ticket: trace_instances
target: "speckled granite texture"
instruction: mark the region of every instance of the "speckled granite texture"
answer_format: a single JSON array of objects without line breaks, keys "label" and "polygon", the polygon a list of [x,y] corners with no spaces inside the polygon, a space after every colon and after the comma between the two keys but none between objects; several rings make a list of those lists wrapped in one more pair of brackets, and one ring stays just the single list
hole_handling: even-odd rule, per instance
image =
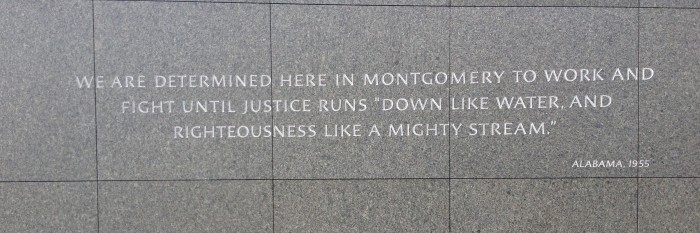
[{"label": "speckled granite texture", "polygon": [[[694,232],[700,221],[700,117],[700,5],[697,1],[599,0],[488,1],[476,0],[170,0],[136,1],[106,0],[0,0],[0,217],[1,232]],[[316,74],[356,74],[359,83],[364,73],[455,72],[475,72],[477,84],[327,87],[279,86],[286,75]],[[452,98],[519,96],[558,96],[564,101],[585,94],[612,96],[612,105],[602,108],[466,109],[450,109]],[[649,67],[655,69],[653,79],[607,82],[513,83],[512,70],[577,69],[611,69]],[[367,99],[369,111],[312,112],[272,111],[244,115],[237,106],[247,101],[268,101],[297,99],[326,100]],[[463,123],[459,136],[448,126],[440,136],[332,137],[335,125]],[[155,87],[157,75],[265,75],[273,84],[241,88]],[[289,126],[284,137],[224,137],[227,133],[178,132],[175,126]],[[468,123],[507,122],[547,122],[547,132],[535,135],[469,135]],[[381,100],[409,97],[442,99],[439,111],[379,111]],[[213,112],[183,113],[183,102],[199,100],[232,101],[236,112]],[[144,76],[144,87],[114,87],[113,78],[126,82],[126,76]],[[79,88],[80,80],[102,75],[108,88]],[[483,73],[505,71],[504,84],[485,83]],[[619,161],[623,167],[575,167],[602,160]],[[294,137],[304,125],[317,125],[317,137]],[[153,107],[153,102],[172,101],[175,111]],[[176,80],[168,84],[187,86],[196,82]],[[633,161],[649,167],[628,167]],[[140,101],[148,101],[142,114]]]}]

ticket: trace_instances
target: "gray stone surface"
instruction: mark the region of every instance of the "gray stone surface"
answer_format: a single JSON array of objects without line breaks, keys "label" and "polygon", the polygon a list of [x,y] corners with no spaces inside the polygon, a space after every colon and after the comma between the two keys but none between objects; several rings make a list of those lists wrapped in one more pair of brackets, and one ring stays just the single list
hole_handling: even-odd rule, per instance
[{"label": "gray stone surface", "polygon": [[[272,37],[273,41],[273,79],[279,82],[279,74],[327,74],[333,77],[337,74],[355,74],[355,86],[339,88],[333,86],[319,87],[274,87],[273,99],[293,99],[304,98],[316,101],[320,99],[367,99],[368,111],[274,113],[274,123],[283,125],[294,124],[316,124],[318,136],[311,138],[274,138],[274,148],[275,178],[343,178],[446,177],[448,163],[447,136],[416,137],[325,137],[324,124],[332,128],[337,124],[363,124],[365,136],[373,123],[386,128],[388,124],[415,123],[446,123],[448,119],[447,111],[383,112],[375,98],[424,98],[428,97],[447,98],[447,85],[391,86],[364,86],[361,79],[365,73],[408,72],[425,71],[447,71],[447,27],[448,13],[446,8],[422,7],[383,7],[273,5]],[[447,108],[447,101],[443,101],[443,108]],[[389,130],[381,129],[384,135]]]},{"label": "gray stone surface", "polygon": [[268,3],[271,1],[269,0],[96,0],[99,1],[148,1],[155,2],[159,1],[164,2],[192,2],[211,3],[215,4],[224,3],[239,3],[243,4],[256,3]]},{"label": "gray stone surface", "polygon": [[68,180],[95,179],[94,91],[90,89],[77,90],[76,76],[91,76],[93,71],[92,46],[92,20],[90,3],[85,1],[1,1],[0,8],[4,10],[0,20],[0,51],[2,55],[0,66],[0,137],[0,180]]},{"label": "gray stone surface", "polygon": [[97,232],[96,182],[22,182],[20,183],[0,183],[0,217],[2,224],[0,224],[0,231],[7,232]]},{"label": "gray stone surface", "polygon": [[[700,10],[700,5],[697,1],[619,0],[427,0],[152,0],[145,1],[101,0],[6,0],[0,4],[0,146],[0,232],[288,232],[694,232],[700,219],[699,140]],[[75,78],[96,73],[110,85],[115,76],[144,76],[149,87],[154,75],[272,75],[275,87],[239,88],[78,88]],[[467,136],[466,124],[460,137],[367,137],[368,127],[376,123],[385,135],[389,124],[448,123],[546,122],[548,134],[529,136]],[[613,103],[610,108],[496,110],[493,98],[489,110],[448,110],[447,97],[558,95],[566,106],[572,95],[612,95]],[[364,73],[458,72],[507,71],[503,84],[364,87],[362,80]],[[287,137],[174,139],[174,126],[271,125],[279,126],[314,124],[317,134],[312,138]],[[239,108],[243,100],[296,99],[311,99],[313,112],[282,112],[257,114],[181,113],[181,101],[231,100]],[[603,68],[607,76],[613,67],[654,67],[656,76],[650,81],[546,83],[541,69]],[[355,74],[355,87],[279,87],[280,74],[329,74],[343,74]],[[375,98],[428,98],[443,98],[443,111],[381,111]],[[175,113],[121,114],[122,101],[165,101],[174,100]],[[367,99],[368,111],[316,112],[318,99]],[[649,168],[571,168],[574,161],[620,160],[625,167],[631,159],[651,160]],[[323,125],[363,124],[362,137],[326,137]],[[511,70],[530,69],[538,71],[540,82],[513,84]]]},{"label": "gray stone surface", "polygon": [[[451,86],[451,96],[460,99],[464,97],[490,97],[489,109],[471,110],[453,110],[450,117],[453,123],[480,123],[529,122],[544,123],[549,134],[525,135],[501,135],[471,136],[464,133],[451,138],[452,177],[496,177],[500,178],[563,177],[580,177],[635,176],[635,169],[625,168],[572,168],[574,161],[601,160],[620,160],[624,163],[637,157],[637,81],[569,82],[547,82],[542,69],[586,69],[603,68],[603,76],[611,76],[614,67],[637,67],[637,20],[636,9],[578,8],[453,8],[451,55],[451,72],[474,71],[506,71],[502,83],[457,84]],[[556,95],[565,108],[498,110],[495,97],[512,96],[544,96]],[[613,103],[608,108],[568,108],[574,95],[610,95]],[[530,69],[538,72],[538,81],[530,83],[515,83],[511,71]]]},{"label": "gray stone surface", "polygon": [[641,66],[656,68],[653,80],[640,83],[640,159],[651,159],[650,167],[640,170],[640,176],[687,176],[696,177],[700,176],[700,132],[700,65],[700,46],[698,42],[700,38],[700,11],[677,9],[641,9],[640,46],[640,62]]},{"label": "gray stone surface", "polygon": [[585,6],[608,7],[636,7],[638,4],[638,0],[451,0],[452,6]]},{"label": "gray stone surface", "polygon": [[275,231],[280,232],[405,232],[409,231],[422,232],[448,232],[448,180],[304,180],[287,180],[285,181],[275,181]]},{"label": "gray stone surface", "polygon": [[690,8],[699,8],[700,6],[700,1],[694,0],[640,0],[640,6],[645,7],[669,7]]},{"label": "gray stone surface", "polygon": [[452,232],[635,232],[636,224],[636,179],[554,179],[494,180],[452,180],[451,195],[452,200],[451,217]]},{"label": "gray stone surface", "polygon": [[449,5],[449,0],[270,0],[274,3],[280,3],[303,4],[321,4],[354,5],[417,5],[440,6],[445,6]]},{"label": "gray stone surface", "polygon": [[271,181],[192,181],[174,182],[170,181],[150,182],[146,181],[128,182],[100,182],[100,232],[272,232],[272,208]]},{"label": "gray stone surface", "polygon": [[696,178],[692,179],[663,179],[641,178],[639,184],[639,232],[690,232],[697,231],[700,217],[700,180]]},{"label": "gray stone surface", "polygon": [[269,6],[257,4],[214,4],[147,2],[95,2],[97,73],[109,77],[129,75],[145,75],[150,83],[148,88],[116,89],[98,89],[99,175],[101,179],[183,179],[206,178],[271,178],[271,138],[223,138],[189,139],[175,138],[174,126],[265,125],[271,123],[271,113],[248,115],[236,113],[201,113],[145,114],[121,114],[121,101],[176,101],[174,106],[181,106],[182,101],[202,101],[217,100],[234,101],[234,106],[242,106],[241,101],[247,99],[259,99],[266,100],[270,98],[270,87],[222,88],[152,88],[154,75],[260,75],[269,73]]}]

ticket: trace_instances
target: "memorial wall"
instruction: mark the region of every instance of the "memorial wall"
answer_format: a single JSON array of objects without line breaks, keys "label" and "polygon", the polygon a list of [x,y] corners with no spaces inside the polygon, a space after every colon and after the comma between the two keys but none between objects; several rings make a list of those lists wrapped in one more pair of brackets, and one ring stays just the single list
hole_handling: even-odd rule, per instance
[{"label": "memorial wall", "polygon": [[700,2],[684,0],[530,0],[526,1],[492,0],[306,0],[173,1],[161,0],[0,0],[0,110],[0,232],[696,232],[700,229]]}]

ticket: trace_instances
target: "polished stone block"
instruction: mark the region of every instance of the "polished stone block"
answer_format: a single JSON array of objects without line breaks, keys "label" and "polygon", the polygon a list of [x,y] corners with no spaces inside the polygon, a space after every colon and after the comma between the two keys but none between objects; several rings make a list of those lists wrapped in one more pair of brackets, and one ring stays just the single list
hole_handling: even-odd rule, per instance
[{"label": "polished stone block", "polygon": [[[487,178],[580,177],[636,176],[635,169],[627,167],[629,160],[637,159],[637,81],[610,81],[616,68],[637,67],[637,20],[636,9],[578,8],[453,8],[451,46],[451,72],[465,72],[467,82],[451,85],[451,97],[458,99],[488,97],[488,109],[460,108],[450,111],[451,122],[465,124],[461,134],[450,138],[452,177]],[[574,101],[574,97],[583,103],[585,96],[598,99],[598,106],[603,95],[609,96],[611,101],[604,107],[580,108]],[[559,82],[547,81],[545,71],[569,70],[572,78],[575,69],[578,79],[565,82],[562,74]],[[574,167],[575,162],[600,161],[620,161],[626,167]],[[509,98],[525,97],[525,103],[518,108],[499,109],[498,98]],[[517,81],[515,71],[533,70],[537,76],[533,82],[526,82],[524,76]],[[581,81],[586,71],[590,80],[594,77],[593,73],[599,69],[603,81]],[[545,96],[541,109],[537,99],[531,106],[528,96]],[[499,84],[494,72],[504,73]],[[506,124],[510,124],[510,135],[505,135]],[[524,131],[515,132],[520,122]],[[483,79],[485,72],[490,72],[490,79]],[[556,96],[557,102],[551,101],[550,96]],[[475,71],[475,79],[470,78]]]},{"label": "polished stone block", "polygon": [[640,6],[643,7],[661,7],[682,8],[700,8],[700,2],[695,0],[640,0]]},{"label": "polished stone block", "polygon": [[100,182],[100,232],[272,232],[272,182],[248,180],[238,181],[225,181],[172,181]]},{"label": "polished stone block", "polygon": [[[258,4],[231,4],[144,2],[95,2],[97,74],[105,76],[109,87],[113,86],[111,81],[117,76],[144,76],[144,88],[105,88],[97,90],[98,128],[100,179],[156,179],[271,178],[271,138],[259,137],[234,138],[220,137],[219,130],[213,134],[191,133],[185,130],[177,131],[176,127],[255,126],[270,125],[272,113],[242,114],[243,100],[270,100],[270,87],[179,87],[182,83],[175,78],[175,88],[165,87],[157,88],[156,76],[183,75],[269,75],[269,6]],[[192,109],[192,101],[232,101],[235,113],[209,106],[207,111],[185,113],[184,109]],[[142,101],[156,101],[156,106],[160,106],[161,101],[174,101],[173,108],[167,107],[146,113],[131,113],[137,109],[134,104]],[[201,134],[207,138],[195,138]],[[123,102],[127,102],[125,111]]]},{"label": "polished stone block", "polygon": [[[0,232],[505,232],[694,232],[700,219],[699,147],[700,2],[681,0],[495,0],[132,0],[3,0],[0,9],[0,143]],[[465,83],[439,84],[375,84],[365,85],[365,75],[402,76],[439,72],[465,74]],[[270,77],[271,85],[248,87],[186,87],[192,85],[215,85],[214,76]],[[605,81],[546,82],[545,69],[593,73],[601,69]],[[384,101],[432,100],[440,101],[426,110],[382,110]],[[615,68],[629,69],[652,68],[655,74],[651,80],[609,80]],[[230,137],[229,128],[259,127],[272,129],[272,136]],[[610,96],[610,106],[579,108],[571,104],[574,96],[600,97],[592,105]],[[497,97],[524,97],[523,109],[498,110]],[[434,135],[420,136],[404,126],[421,126],[448,123]],[[530,122],[544,125],[527,135],[503,135],[507,123],[513,134],[519,122],[530,128]],[[260,113],[244,113],[244,103],[283,103]],[[80,77],[88,79],[101,75],[104,88],[80,88]],[[536,82],[515,81],[513,70],[538,72]],[[488,109],[459,109],[475,107],[461,99],[489,97]],[[354,85],[336,87],[336,75],[354,76]],[[173,76],[172,87],[155,87],[158,76]],[[297,100],[308,100],[310,111],[295,111]],[[389,126],[401,126],[406,135],[389,135]],[[144,87],[123,86],[141,75]],[[200,112],[184,112],[187,103],[196,105]],[[370,135],[370,127],[376,123],[382,136]],[[318,87],[319,77],[326,76],[328,86]],[[228,127],[222,131],[208,131],[200,127]],[[359,136],[351,135],[353,125],[359,125]],[[550,108],[551,95],[557,97],[554,108]],[[322,100],[331,111],[322,111]],[[503,71],[502,80],[493,73]]]},{"label": "polished stone block", "polygon": [[[447,85],[418,85],[402,86],[364,85],[364,74],[381,76],[386,73],[431,72],[446,71],[448,67],[447,56],[447,31],[448,9],[432,7],[340,6],[315,6],[273,5],[272,14],[273,84],[273,99],[309,99],[311,112],[274,112],[274,125],[316,125],[316,137],[274,137],[274,148],[275,178],[397,178],[446,177],[448,172],[448,136],[403,137],[388,135],[388,125],[447,123]],[[399,98],[442,98],[441,107],[445,110],[403,111],[382,111],[383,99],[395,99]],[[281,86],[282,75],[292,75],[297,74],[327,74],[330,85],[322,87],[303,87]],[[355,111],[342,108],[338,111],[318,111],[321,99],[328,101],[365,101],[366,111],[357,103]],[[360,136],[336,136],[335,125],[361,125]],[[335,86],[335,76],[355,76],[355,86]],[[377,125],[383,137],[368,136],[373,123]]]},{"label": "polished stone block", "polygon": [[335,5],[387,5],[394,6],[398,5],[403,6],[449,6],[449,0],[272,0],[272,3],[304,4],[312,4]]},{"label": "polished stone block", "polygon": [[598,7],[636,7],[638,4],[638,0],[451,0],[452,6],[553,6],[564,7],[568,6],[577,7],[585,6]]},{"label": "polished stone block", "polygon": [[380,231],[397,232],[415,231],[420,232],[448,232],[448,180],[285,180],[275,182],[275,230],[279,232],[376,232]]},{"label": "polished stone block", "polygon": [[1,1],[0,7],[3,11],[0,22],[3,33],[0,37],[0,54],[4,54],[0,63],[0,133],[0,180],[8,181],[25,180],[70,180],[95,179],[95,158],[94,89],[78,89],[75,77],[92,76],[93,72],[92,37],[92,23],[91,6],[88,1],[74,1]]},{"label": "polished stone block", "polygon": [[97,232],[97,190],[95,182],[20,182],[18,183],[0,183],[0,218],[2,222],[0,226],[0,231],[5,232]]},{"label": "polished stone block", "polygon": [[511,180],[489,179],[467,180],[451,180],[451,210],[452,232],[567,232],[571,231],[590,232],[635,232],[636,226],[636,180],[632,178],[621,179],[527,179]]},{"label": "polished stone block", "polygon": [[639,232],[692,232],[697,230],[698,222],[700,218],[700,184],[700,179],[696,178],[690,179],[667,179],[641,178],[639,184]]},{"label": "polished stone block", "polygon": [[700,45],[698,41],[700,37],[700,11],[681,9],[642,9],[640,17],[640,63],[642,67],[655,67],[655,74],[651,80],[640,82],[640,160],[650,160],[649,167],[640,169],[640,176],[645,177],[700,177],[700,131],[700,65]]}]

